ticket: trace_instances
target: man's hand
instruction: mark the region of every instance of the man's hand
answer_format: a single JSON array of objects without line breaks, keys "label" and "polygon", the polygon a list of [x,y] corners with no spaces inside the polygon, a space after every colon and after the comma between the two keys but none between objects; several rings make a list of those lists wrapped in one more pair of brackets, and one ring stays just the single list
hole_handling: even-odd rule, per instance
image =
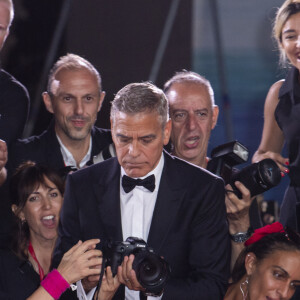
[{"label": "man's hand", "polygon": [[246,232],[250,226],[250,221],[249,212],[250,206],[254,198],[253,196],[251,199],[250,191],[240,182],[236,180],[235,185],[238,188],[242,195],[242,199],[238,198],[232,191],[231,185],[226,185],[226,191],[227,191],[225,199],[226,208],[227,212],[227,216],[229,224],[229,232],[231,235],[240,232]]},{"label": "man's hand", "polygon": [[140,284],[137,279],[135,271],[132,268],[132,264],[134,260],[134,256],[132,253],[129,257],[125,255],[122,265],[118,267],[118,271],[117,275],[120,282],[121,283],[127,286],[129,289],[139,291],[145,291],[145,290]]},{"label": "man's hand", "polygon": [[100,290],[98,296],[97,300],[111,300],[120,285],[120,283],[117,275],[113,277],[112,271],[110,266],[109,265],[106,269],[105,273],[103,276]]},{"label": "man's hand", "polygon": [[[227,191],[225,199],[229,229],[230,236],[240,232],[247,232],[250,226],[250,219],[249,212],[250,206],[252,202],[255,197],[251,197],[250,192],[241,182],[237,181],[233,184],[238,188],[242,195],[242,199],[238,198],[232,191],[231,185],[226,185],[226,191]],[[244,247],[244,243],[239,243],[232,241],[231,244],[232,247],[231,252],[231,270],[232,270],[237,258]]]}]

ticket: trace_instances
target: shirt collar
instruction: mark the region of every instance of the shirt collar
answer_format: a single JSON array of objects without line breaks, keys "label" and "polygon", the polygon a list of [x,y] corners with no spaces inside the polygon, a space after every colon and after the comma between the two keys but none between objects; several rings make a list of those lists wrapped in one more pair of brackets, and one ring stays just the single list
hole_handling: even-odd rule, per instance
[{"label": "shirt collar", "polygon": [[79,166],[77,166],[76,162],[71,152],[66,148],[57,134],[56,135],[56,136],[60,145],[60,149],[62,154],[65,165],[66,166],[73,166],[77,168],[79,167],[80,168],[84,167],[89,160],[90,160],[92,147],[92,137],[90,137],[89,149],[88,150],[86,154],[83,158],[79,164]]}]

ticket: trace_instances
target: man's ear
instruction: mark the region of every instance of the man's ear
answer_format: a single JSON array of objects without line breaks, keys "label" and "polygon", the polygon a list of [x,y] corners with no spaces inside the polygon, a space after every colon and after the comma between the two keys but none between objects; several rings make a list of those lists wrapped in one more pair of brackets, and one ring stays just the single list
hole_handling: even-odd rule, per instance
[{"label": "man's ear", "polygon": [[100,95],[100,100],[98,106],[97,112],[99,112],[101,108],[106,94],[105,91],[102,91]]},{"label": "man's ear", "polygon": [[247,275],[252,275],[254,272],[257,264],[257,260],[256,255],[252,252],[250,252],[246,255],[245,260],[245,267]]},{"label": "man's ear", "polygon": [[213,108],[212,117],[212,128],[210,129],[214,129],[217,123],[219,112],[219,108],[216,104]]},{"label": "man's ear", "polygon": [[170,139],[171,132],[172,128],[172,123],[171,119],[169,119],[166,124],[164,130],[164,141],[163,139],[164,145],[167,145]]},{"label": "man's ear", "polygon": [[50,113],[54,113],[52,102],[50,95],[49,96],[48,92],[43,92],[42,95],[44,103],[46,108]]}]

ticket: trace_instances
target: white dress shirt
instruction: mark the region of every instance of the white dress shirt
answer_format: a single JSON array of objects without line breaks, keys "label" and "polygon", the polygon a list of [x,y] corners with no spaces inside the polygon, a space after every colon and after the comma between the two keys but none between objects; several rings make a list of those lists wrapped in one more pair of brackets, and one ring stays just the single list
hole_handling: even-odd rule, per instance
[{"label": "white dress shirt", "polygon": [[[141,238],[147,242],[149,232],[159,187],[162,172],[164,164],[164,157],[163,153],[156,168],[140,179],[143,179],[153,174],[155,177],[155,188],[153,192],[151,192],[143,186],[136,186],[131,192],[127,193],[123,190],[121,182],[122,180],[122,176],[126,174],[123,168],[121,168],[120,193],[121,215],[123,238],[124,241],[130,236]],[[125,300],[139,300],[139,291],[135,291],[131,290],[126,287],[125,290]],[[161,299],[157,297],[148,297],[148,299]]]},{"label": "white dress shirt", "polygon": [[[124,242],[130,236],[141,238],[146,242],[147,241],[152,219],[154,209],[156,201],[164,163],[163,153],[158,164],[153,170],[143,177],[140,178],[143,179],[153,174],[155,177],[155,188],[153,192],[151,192],[143,186],[136,186],[130,193],[125,193],[122,186],[122,176],[127,174],[121,166],[120,189],[120,194],[121,218],[123,237]],[[76,282],[78,287],[77,292],[78,298],[84,300],[91,300],[96,288],[90,291],[87,296],[82,294],[84,291],[80,282]],[[140,300],[139,291],[134,291],[125,287],[125,300]],[[162,296],[158,297],[154,297],[148,296],[147,300],[158,300],[162,298]]]},{"label": "white dress shirt", "polygon": [[75,167],[79,169],[83,168],[90,159],[91,155],[92,145],[92,137],[90,137],[90,139],[89,148],[86,154],[81,161],[77,167],[77,165],[76,161],[73,156],[71,152],[66,148],[58,136],[57,134],[56,136],[60,145],[60,149],[62,154],[65,166],[71,166]]}]

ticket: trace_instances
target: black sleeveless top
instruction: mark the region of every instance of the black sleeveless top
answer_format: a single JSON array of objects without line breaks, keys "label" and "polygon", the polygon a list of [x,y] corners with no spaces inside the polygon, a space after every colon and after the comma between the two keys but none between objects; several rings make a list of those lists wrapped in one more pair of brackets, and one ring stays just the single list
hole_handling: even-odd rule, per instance
[{"label": "black sleeveless top", "polygon": [[300,94],[299,73],[298,69],[293,67],[289,72],[279,92],[279,102],[276,108],[275,113],[275,118],[284,135],[285,141],[287,145],[288,152],[290,163],[290,170],[289,174],[291,181],[290,185],[295,186],[300,186]]}]

